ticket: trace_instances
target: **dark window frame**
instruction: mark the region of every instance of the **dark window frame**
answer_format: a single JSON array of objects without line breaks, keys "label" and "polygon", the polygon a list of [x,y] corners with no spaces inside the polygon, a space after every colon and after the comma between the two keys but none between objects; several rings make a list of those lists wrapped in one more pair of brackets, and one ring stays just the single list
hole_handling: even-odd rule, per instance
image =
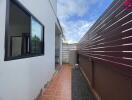
[{"label": "dark window frame", "polygon": [[[45,27],[32,13],[18,1],[16,0],[6,0],[6,17],[5,32],[5,55],[4,60],[7,61],[19,59],[28,58],[39,56],[43,56],[45,53],[45,44],[44,37],[45,31]],[[12,50],[11,49],[11,48],[12,47],[8,48],[8,40],[9,42],[8,37],[10,25],[9,24],[10,19],[9,21],[10,17],[10,4],[11,2],[17,6],[19,8],[25,13],[30,16],[30,22],[32,18],[36,21],[41,25],[43,29],[41,30],[43,31],[42,34],[41,39],[42,37],[42,45],[41,43],[42,46],[41,51],[43,51],[39,54],[31,54],[31,53],[28,55],[19,56],[13,57],[8,57],[8,49]],[[30,43],[29,48],[30,53],[31,51],[31,34],[30,32],[30,36],[29,45]],[[31,29],[31,22],[30,24],[30,31]]]}]

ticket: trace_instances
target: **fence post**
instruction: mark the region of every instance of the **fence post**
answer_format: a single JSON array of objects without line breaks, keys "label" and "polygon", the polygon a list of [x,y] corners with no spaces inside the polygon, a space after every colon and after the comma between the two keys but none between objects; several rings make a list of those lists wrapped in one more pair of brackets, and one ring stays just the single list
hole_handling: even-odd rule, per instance
[{"label": "fence post", "polygon": [[93,59],[91,59],[92,67],[92,86],[94,89],[95,83],[95,63]]}]

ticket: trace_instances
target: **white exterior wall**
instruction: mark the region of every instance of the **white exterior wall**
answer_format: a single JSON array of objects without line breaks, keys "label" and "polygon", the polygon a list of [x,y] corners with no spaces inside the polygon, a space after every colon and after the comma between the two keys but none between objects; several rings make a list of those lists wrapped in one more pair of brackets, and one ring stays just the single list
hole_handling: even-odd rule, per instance
[{"label": "white exterior wall", "polygon": [[57,15],[57,3],[56,5],[57,0],[50,0],[54,9],[54,10]]},{"label": "white exterior wall", "polygon": [[34,16],[42,22],[45,27],[45,34],[44,32],[45,40],[45,55],[43,56],[34,57],[21,59],[8,61],[4,61],[5,49],[4,50],[5,38],[5,30],[6,10],[6,0],[0,0],[0,100],[34,100],[34,99],[38,94],[40,90],[48,80],[50,80],[55,70],[55,26],[56,18],[52,10],[48,0],[19,0]]}]

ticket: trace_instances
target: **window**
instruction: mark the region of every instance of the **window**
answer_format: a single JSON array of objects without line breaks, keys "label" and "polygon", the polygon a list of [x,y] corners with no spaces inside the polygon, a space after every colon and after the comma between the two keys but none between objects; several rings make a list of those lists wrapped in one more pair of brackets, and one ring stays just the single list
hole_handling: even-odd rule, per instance
[{"label": "window", "polygon": [[5,48],[6,46],[5,55],[5,60],[8,60],[21,58],[34,56],[38,56],[44,54],[44,27],[39,21],[17,2],[13,0],[10,0],[9,3],[9,7],[7,14],[7,26],[5,27],[8,27],[6,31],[6,41]]}]

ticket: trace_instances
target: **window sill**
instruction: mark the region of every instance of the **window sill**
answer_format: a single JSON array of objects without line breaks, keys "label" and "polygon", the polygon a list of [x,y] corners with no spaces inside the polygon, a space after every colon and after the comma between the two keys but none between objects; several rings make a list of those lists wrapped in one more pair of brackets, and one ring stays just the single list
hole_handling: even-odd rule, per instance
[{"label": "window sill", "polygon": [[44,54],[33,54],[31,55],[20,56],[12,57],[5,57],[4,61],[6,61],[17,60],[22,59],[29,58],[41,56],[44,56]]}]

